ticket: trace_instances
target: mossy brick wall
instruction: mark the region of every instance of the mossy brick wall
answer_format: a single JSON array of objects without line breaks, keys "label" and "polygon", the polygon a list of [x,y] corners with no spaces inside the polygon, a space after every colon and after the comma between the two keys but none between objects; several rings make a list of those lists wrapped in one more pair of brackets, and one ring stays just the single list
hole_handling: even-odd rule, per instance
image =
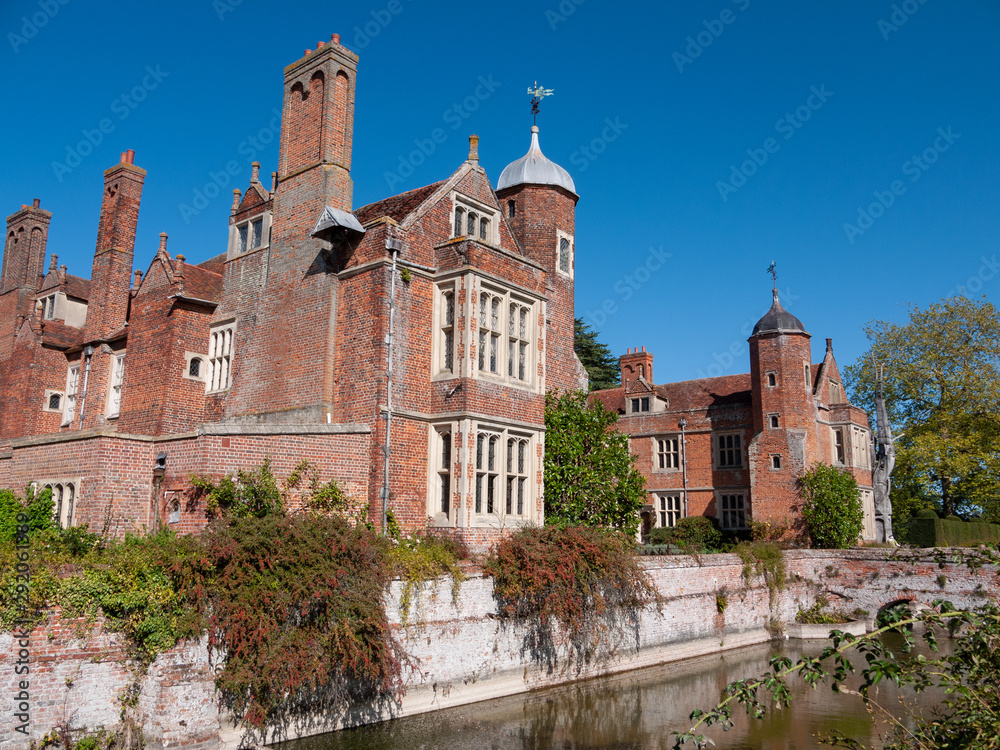
[{"label": "mossy brick wall", "polygon": [[[450,578],[427,584],[415,598],[405,621],[398,607],[402,587],[395,583],[387,605],[395,634],[414,661],[403,702],[392,710],[361,707],[351,716],[317,718],[302,734],[315,734],[349,724],[433,710],[766,641],[772,637],[772,621],[790,623],[798,610],[812,605],[820,593],[846,609],[865,608],[874,616],[880,607],[902,600],[927,604],[944,596],[960,607],[972,607],[1000,594],[996,569],[974,572],[953,563],[938,564],[928,553],[871,549],[846,551],[796,550],[785,554],[791,582],[770,607],[768,590],[756,579],[748,588],[742,578],[742,562],[734,555],[647,558],[644,563],[665,600],[662,611],[644,610],[637,631],[626,631],[615,656],[582,665],[570,662],[568,644],[557,643],[554,669],[533,662],[523,649],[525,630],[499,619],[490,579],[472,569],[453,604]],[[119,637],[95,632],[79,640],[75,635],[76,622],[62,622],[57,615],[49,625],[31,632],[31,738],[36,740],[58,723],[68,719],[73,727],[114,726],[119,714],[118,695],[131,679]],[[203,640],[182,644],[157,658],[142,682],[138,711],[150,749],[168,748],[235,750],[240,736],[226,720],[220,720],[212,692],[212,671]],[[0,635],[0,653],[8,654],[0,678],[0,690],[5,695],[16,694],[16,641],[9,633]],[[0,750],[28,750],[28,739],[14,732],[12,723],[0,723]],[[729,605],[720,614],[716,602],[724,591]]]}]

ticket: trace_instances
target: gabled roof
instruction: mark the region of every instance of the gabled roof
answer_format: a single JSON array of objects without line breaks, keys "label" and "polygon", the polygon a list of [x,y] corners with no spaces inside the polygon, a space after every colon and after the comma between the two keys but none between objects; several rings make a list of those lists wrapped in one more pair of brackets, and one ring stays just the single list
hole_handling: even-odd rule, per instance
[{"label": "gabled roof", "polygon": [[445,181],[440,181],[429,185],[412,190],[361,207],[352,212],[361,224],[369,223],[383,217],[387,217],[400,224],[439,188]]},{"label": "gabled roof", "polygon": [[197,264],[195,265],[204,270],[221,275],[223,274],[227,255],[225,252],[214,257]]},{"label": "gabled roof", "polygon": [[[670,384],[653,386],[653,390],[658,397],[667,401],[670,411],[698,409],[707,409],[711,407],[734,405],[751,405],[751,382],[749,373],[679,382]],[[627,395],[622,387],[592,392],[589,398],[601,401],[608,410],[624,412]]]},{"label": "gabled roof", "polygon": [[211,301],[218,301],[222,291],[223,278],[221,274],[206,269],[197,265],[192,265],[173,259],[174,270],[183,270],[183,286],[185,296]]}]

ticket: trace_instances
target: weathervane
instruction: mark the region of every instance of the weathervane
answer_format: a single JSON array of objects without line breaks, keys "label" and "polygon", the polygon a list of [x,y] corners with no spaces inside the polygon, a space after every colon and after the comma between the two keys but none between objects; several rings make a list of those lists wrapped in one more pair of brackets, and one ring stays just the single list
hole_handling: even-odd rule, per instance
[{"label": "weathervane", "polygon": [[776,263],[773,260],[766,270],[772,277],[773,284],[773,288],[776,289]]},{"label": "weathervane", "polygon": [[533,87],[528,88],[527,93],[533,96],[531,103],[532,107],[531,112],[533,116],[533,125],[537,125],[537,116],[539,112],[539,105],[543,97],[554,95],[554,90],[540,87],[536,81]]}]

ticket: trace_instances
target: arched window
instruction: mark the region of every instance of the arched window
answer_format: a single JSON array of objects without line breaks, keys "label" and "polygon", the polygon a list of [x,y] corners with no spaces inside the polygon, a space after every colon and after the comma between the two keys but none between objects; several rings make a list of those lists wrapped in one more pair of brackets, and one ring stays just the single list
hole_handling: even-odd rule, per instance
[{"label": "arched window", "polygon": [[508,200],[507,204],[508,218],[514,218],[516,211],[516,206],[515,201],[513,199]]},{"label": "arched window", "polygon": [[489,236],[489,220],[483,217],[480,221],[479,237],[483,240],[488,240]]},{"label": "arched window", "polygon": [[188,375],[193,378],[200,378],[200,373],[202,361],[200,358],[195,357],[190,360],[189,367]]},{"label": "arched window", "polygon": [[472,212],[468,212],[468,216],[466,234],[469,236],[476,237],[476,226],[478,215]]},{"label": "arched window", "polygon": [[49,394],[48,407],[50,410],[57,411],[61,409],[61,394],[57,393]]},{"label": "arched window", "polygon": [[456,207],[455,212],[455,220],[454,235],[457,237],[463,235],[464,219],[464,211],[461,207]]}]

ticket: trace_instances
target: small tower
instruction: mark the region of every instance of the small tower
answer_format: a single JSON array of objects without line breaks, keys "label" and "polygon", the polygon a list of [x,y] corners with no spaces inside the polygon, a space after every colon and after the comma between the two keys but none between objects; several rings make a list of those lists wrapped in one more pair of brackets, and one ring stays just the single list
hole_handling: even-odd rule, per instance
[{"label": "small tower", "polygon": [[567,171],[544,156],[539,146],[539,128],[532,125],[530,146],[526,155],[508,165],[500,175],[496,192],[502,210],[513,233],[528,257],[541,265],[547,273],[547,291],[549,296],[546,312],[546,388],[564,390],[585,387],[586,379],[581,384],[580,369],[573,348],[574,332],[575,207],[579,199],[572,179]]}]

